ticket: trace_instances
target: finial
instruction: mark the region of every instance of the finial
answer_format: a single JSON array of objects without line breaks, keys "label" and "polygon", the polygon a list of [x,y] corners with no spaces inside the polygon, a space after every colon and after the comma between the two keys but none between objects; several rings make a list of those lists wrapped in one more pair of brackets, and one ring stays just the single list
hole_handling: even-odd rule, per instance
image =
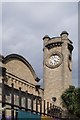
[{"label": "finial", "polygon": [[64,31],[60,34],[61,37],[64,33],[65,34],[68,36],[69,35],[68,32]]},{"label": "finial", "polygon": [[43,38],[43,40],[47,38],[49,39],[51,38],[47,35],[46,34]]}]

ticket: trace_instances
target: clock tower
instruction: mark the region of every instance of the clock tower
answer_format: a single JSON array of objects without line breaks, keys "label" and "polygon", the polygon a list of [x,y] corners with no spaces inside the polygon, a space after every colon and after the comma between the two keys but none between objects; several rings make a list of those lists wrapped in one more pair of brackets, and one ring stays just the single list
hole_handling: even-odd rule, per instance
[{"label": "clock tower", "polygon": [[60,97],[65,89],[67,89],[72,83],[72,54],[73,46],[71,41],[68,37],[68,33],[65,31],[63,31],[60,35],[60,37],[55,37],[51,38],[47,35],[45,35],[43,39],[44,43],[43,53],[44,51],[43,66],[44,71],[43,75],[44,87],[44,99],[50,102],[51,102],[52,98],[56,98],[55,105],[59,105],[59,107],[61,102]]}]

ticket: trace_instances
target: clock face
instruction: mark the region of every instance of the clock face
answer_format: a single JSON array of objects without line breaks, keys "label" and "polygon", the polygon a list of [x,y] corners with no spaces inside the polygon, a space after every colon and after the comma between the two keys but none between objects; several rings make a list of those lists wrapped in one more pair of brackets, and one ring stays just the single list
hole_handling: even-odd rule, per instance
[{"label": "clock face", "polygon": [[57,65],[60,61],[60,57],[57,55],[52,55],[49,60],[49,64],[55,66],[53,65]]},{"label": "clock face", "polygon": [[50,68],[53,69],[58,67],[62,64],[63,60],[63,54],[59,52],[55,51],[57,52],[50,52],[52,53],[48,55],[45,62],[45,65]]}]

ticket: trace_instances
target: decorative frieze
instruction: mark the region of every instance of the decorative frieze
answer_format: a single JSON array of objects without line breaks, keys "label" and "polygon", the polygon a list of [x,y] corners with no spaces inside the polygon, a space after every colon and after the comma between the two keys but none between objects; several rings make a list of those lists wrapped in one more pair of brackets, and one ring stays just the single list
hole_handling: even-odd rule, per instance
[{"label": "decorative frieze", "polygon": [[45,46],[46,47],[49,49],[56,47],[62,46],[63,42],[53,42],[55,43],[51,43]]}]

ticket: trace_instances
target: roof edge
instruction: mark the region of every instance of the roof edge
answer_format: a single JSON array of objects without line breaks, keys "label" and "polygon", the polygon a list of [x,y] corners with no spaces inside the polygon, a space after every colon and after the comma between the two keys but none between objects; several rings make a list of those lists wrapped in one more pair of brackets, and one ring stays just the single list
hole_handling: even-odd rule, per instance
[{"label": "roof edge", "polygon": [[34,70],[31,65],[23,56],[16,54],[11,54],[7,55],[5,58],[4,56],[3,63],[5,64],[12,59],[17,59],[23,62],[30,70],[35,80],[35,81],[39,82],[40,79],[38,78]]}]

